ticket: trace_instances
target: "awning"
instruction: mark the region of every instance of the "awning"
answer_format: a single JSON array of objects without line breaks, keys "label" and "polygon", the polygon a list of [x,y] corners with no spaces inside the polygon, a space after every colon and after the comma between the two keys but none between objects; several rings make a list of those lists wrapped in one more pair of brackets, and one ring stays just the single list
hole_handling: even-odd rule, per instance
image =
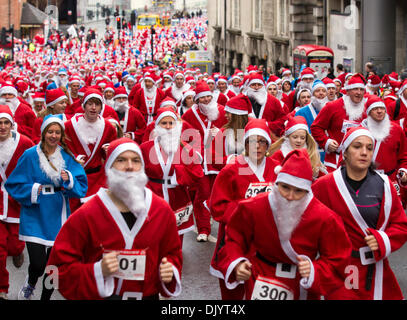
[{"label": "awning", "polygon": [[21,16],[21,20],[20,25],[23,27],[29,26],[31,27],[35,27],[42,26],[44,22],[48,17],[48,15],[42,11],[30,4],[24,1]]}]

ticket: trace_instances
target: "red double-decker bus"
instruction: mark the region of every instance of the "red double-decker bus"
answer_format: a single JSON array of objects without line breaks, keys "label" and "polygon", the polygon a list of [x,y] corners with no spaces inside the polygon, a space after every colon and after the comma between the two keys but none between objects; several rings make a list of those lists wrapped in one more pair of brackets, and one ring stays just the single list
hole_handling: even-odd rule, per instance
[{"label": "red double-decker bus", "polygon": [[334,60],[334,53],[332,49],[324,46],[315,45],[309,44],[305,45],[301,45],[295,48],[293,51],[294,73],[295,77],[299,76],[302,65],[313,68],[316,72],[319,79],[323,79],[328,73],[328,68],[331,67],[333,68]]}]

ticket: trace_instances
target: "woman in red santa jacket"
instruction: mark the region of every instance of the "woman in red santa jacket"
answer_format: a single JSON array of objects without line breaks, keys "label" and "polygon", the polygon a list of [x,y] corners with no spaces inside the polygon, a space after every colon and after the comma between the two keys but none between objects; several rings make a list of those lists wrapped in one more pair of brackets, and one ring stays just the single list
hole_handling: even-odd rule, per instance
[{"label": "woman in red santa jacket", "polygon": [[142,151],[145,162],[145,172],[149,179],[147,186],[156,194],[164,199],[170,205],[174,212],[177,222],[178,230],[182,244],[183,235],[194,228],[193,212],[193,208],[188,189],[196,183],[203,177],[203,170],[201,164],[201,158],[190,146],[181,141],[181,136],[182,122],[171,106],[159,109],[155,123],[155,139],[144,143],[140,147]]},{"label": "woman in red santa jacket", "polygon": [[373,155],[375,148],[375,139],[367,128],[357,127],[349,130],[342,141],[341,148],[343,155],[344,165],[332,173],[319,179],[313,186],[313,191],[318,199],[342,218],[348,235],[352,243],[351,265],[355,267],[351,273],[352,280],[344,294],[351,294],[351,299],[375,300],[402,299],[403,295],[388,262],[388,258],[391,253],[399,249],[407,240],[407,218],[395,189],[390,181],[388,176],[380,174],[371,168]]},{"label": "woman in red santa jacket", "polygon": [[232,289],[241,284],[245,284],[246,299],[263,300],[319,299],[322,294],[327,299],[334,299],[345,283],[345,270],[350,261],[351,245],[340,218],[314,197],[311,188],[313,182],[312,169],[308,154],[305,149],[297,149],[288,154],[284,161],[270,192],[240,202],[231,213],[226,230],[226,243],[219,251],[219,267],[225,280],[226,288]]},{"label": "woman in red santa jacket", "polygon": [[241,200],[247,199],[256,196],[261,193],[269,191],[276,176],[274,170],[278,163],[266,156],[268,148],[271,143],[270,131],[264,119],[251,119],[245,128],[244,142],[245,150],[243,154],[232,160],[232,163],[223,168],[216,179],[213,187],[209,203],[211,213],[215,220],[220,223],[218,231],[218,238],[215,250],[210,267],[210,273],[214,276],[219,278],[220,288],[223,300],[241,300],[244,296],[244,286],[242,285],[237,287],[232,290],[226,288],[223,275],[220,271],[219,262],[219,251],[225,244],[225,231],[232,214]]}]

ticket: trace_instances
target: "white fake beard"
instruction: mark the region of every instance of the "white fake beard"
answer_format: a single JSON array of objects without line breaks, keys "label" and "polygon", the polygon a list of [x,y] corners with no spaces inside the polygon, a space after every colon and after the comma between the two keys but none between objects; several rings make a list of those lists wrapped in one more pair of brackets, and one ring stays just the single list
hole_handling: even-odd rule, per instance
[{"label": "white fake beard", "polygon": [[[65,169],[65,162],[62,156],[60,147],[58,147],[52,155],[48,156],[48,160],[43,152],[38,144],[37,148],[37,152],[39,157],[40,167],[47,177],[50,178],[55,185],[58,186],[60,185],[61,177],[61,170]],[[51,167],[50,161],[52,164],[57,170]]]},{"label": "white fake beard", "polygon": [[267,99],[267,92],[265,88],[264,87],[258,90],[255,90],[249,87],[247,90],[247,96],[256,100],[260,105],[264,105],[266,103]]},{"label": "white fake beard", "polygon": [[322,98],[324,99],[319,99],[313,96],[311,98],[311,103],[315,108],[316,110],[321,111],[321,109],[325,106],[328,101],[329,103],[329,101],[328,97]]},{"label": "white fake beard", "polygon": [[202,112],[210,121],[214,121],[218,119],[219,115],[219,111],[218,109],[217,102],[212,101],[212,102],[206,105],[201,103],[198,104],[198,105]]},{"label": "white fake beard", "polygon": [[145,173],[143,169],[139,171],[135,172],[126,172],[117,170],[113,168],[109,168],[106,172],[108,188],[115,196],[119,198],[136,217],[138,217],[140,213],[144,212],[146,210],[145,193],[145,187],[148,181],[148,178]]},{"label": "white fake beard", "polygon": [[68,83],[68,79],[63,79],[57,78],[57,83],[58,87],[67,87]]},{"label": "white fake beard", "polygon": [[157,126],[154,130],[161,146],[167,155],[171,153],[175,153],[178,149],[180,146],[180,139],[182,127],[182,123],[179,121],[177,121],[175,126],[171,129],[165,129],[158,125]]},{"label": "white fake beard", "polygon": [[368,129],[376,140],[376,141],[381,142],[385,140],[389,135],[391,128],[391,121],[388,114],[386,114],[385,118],[381,121],[379,122],[375,121],[372,117],[368,116],[366,120]]},{"label": "white fake beard", "polygon": [[240,86],[231,86],[229,87],[237,96],[240,92]]},{"label": "white fake beard", "polygon": [[102,134],[103,126],[104,121],[103,120],[99,118],[96,122],[93,123],[86,121],[83,117],[79,118],[77,125],[78,124],[77,128],[80,135],[86,144],[95,144],[99,136]]},{"label": "white fake beard", "polygon": [[180,88],[178,88],[174,83],[172,86],[172,94],[175,100],[178,101],[183,98],[183,92],[187,90],[184,90],[184,86]]},{"label": "white fake beard", "polygon": [[349,118],[349,120],[357,120],[361,118],[365,109],[365,99],[364,99],[358,104],[353,103],[349,96],[345,95],[343,96],[344,106],[347,114]]},{"label": "white fake beard", "polygon": [[156,87],[154,85],[152,88],[148,89],[145,87],[144,86],[144,91],[146,96],[151,99],[152,98],[155,96],[156,91]]},{"label": "white fake beard", "polygon": [[14,115],[20,103],[19,99],[16,97],[10,99],[0,98],[0,104],[9,106],[9,107],[13,114]]},{"label": "white fake beard", "polygon": [[114,107],[115,103],[113,99],[105,99],[105,104],[111,107]]},{"label": "white fake beard", "polygon": [[312,91],[312,83],[308,83],[308,82],[301,81],[299,85],[300,88],[303,89],[308,89],[308,90]]},{"label": "white fake beard", "polygon": [[1,149],[0,156],[0,166],[6,167],[14,154],[15,148],[14,143],[15,145],[15,141],[11,136],[4,141],[0,141],[0,151]]},{"label": "white fake beard", "polygon": [[122,103],[116,102],[114,102],[114,107],[115,111],[117,111],[121,113],[126,112],[129,107],[128,102],[126,101],[124,102],[120,102]]},{"label": "white fake beard", "polygon": [[172,82],[164,82],[163,87],[165,89],[167,89],[172,86]]},{"label": "white fake beard", "polygon": [[279,235],[280,241],[286,241],[290,240],[292,233],[296,228],[300,222],[303,214],[307,207],[309,203],[310,199],[309,199],[312,194],[308,194],[299,200],[295,200],[289,201],[284,198],[280,193],[277,185],[273,185],[271,193],[271,197],[274,207],[273,211],[274,219],[276,223]]}]

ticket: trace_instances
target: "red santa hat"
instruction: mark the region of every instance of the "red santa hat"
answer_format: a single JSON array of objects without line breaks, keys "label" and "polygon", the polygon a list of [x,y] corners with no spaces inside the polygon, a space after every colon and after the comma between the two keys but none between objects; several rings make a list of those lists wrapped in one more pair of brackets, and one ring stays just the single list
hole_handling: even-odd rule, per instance
[{"label": "red santa hat", "polygon": [[375,88],[379,88],[381,84],[381,80],[379,76],[377,75],[372,75],[368,77],[367,82],[370,87]]},{"label": "red santa hat", "polygon": [[111,82],[107,82],[107,83],[103,91],[104,94],[107,91],[115,92],[115,88],[113,83]]},{"label": "red santa hat", "polygon": [[144,74],[144,80],[151,80],[155,85],[160,80],[159,75],[158,77],[155,73],[149,72],[148,72]]},{"label": "red santa hat", "polygon": [[296,116],[289,118],[286,125],[285,136],[287,137],[293,133],[298,130],[305,130],[306,132],[310,132],[309,131],[308,125],[306,119],[302,116]]},{"label": "red santa hat", "polygon": [[5,94],[11,94],[17,97],[18,95],[17,89],[10,85],[5,85],[1,87],[0,92],[0,97]]},{"label": "red santa hat", "polygon": [[208,84],[206,82],[202,81],[198,81],[195,90],[195,95],[194,99],[196,102],[199,98],[207,96],[213,96]]},{"label": "red santa hat", "polygon": [[78,96],[82,97],[86,94],[84,93],[89,89],[85,86],[83,87],[81,87],[78,92]]},{"label": "red santa hat", "polygon": [[68,100],[68,98],[62,90],[61,88],[56,88],[58,89],[47,90],[45,95],[46,97],[46,106],[49,107],[50,107],[63,100]]},{"label": "red santa hat", "polygon": [[21,94],[23,95],[27,94],[27,93],[29,90],[29,86],[26,82],[22,81],[19,81],[16,86],[17,91]]},{"label": "red santa hat", "polygon": [[359,127],[353,127],[348,130],[343,139],[340,148],[341,153],[345,152],[346,150],[354,140],[361,136],[366,136],[372,139],[373,143],[375,143],[375,139],[371,133],[368,129],[361,126],[357,126]]},{"label": "red santa hat", "polygon": [[260,84],[264,86],[265,85],[264,80],[262,75],[258,73],[252,73],[249,77],[248,82],[248,86],[252,85],[253,84]]},{"label": "red santa hat", "polygon": [[301,72],[300,77],[301,81],[303,79],[313,79],[315,78],[314,74],[315,72],[312,68],[308,67],[306,68]]},{"label": "red santa hat", "polygon": [[88,101],[92,98],[96,98],[100,100],[103,106],[103,98],[99,90],[92,88],[91,88],[86,91],[84,96],[83,103],[82,105],[85,106]]},{"label": "red santa hat", "polygon": [[168,117],[172,117],[176,122],[178,119],[178,114],[174,111],[173,107],[163,107],[158,110],[156,119],[155,120],[155,126],[159,126],[158,125],[163,118]]},{"label": "red santa hat", "polygon": [[141,150],[137,143],[134,141],[128,138],[122,138],[112,141],[108,148],[106,157],[105,168],[106,173],[112,166],[114,162],[117,158],[121,154],[127,151],[133,151],[139,155],[141,159],[143,167],[144,167],[144,162]]},{"label": "red santa hat", "polygon": [[249,65],[247,69],[247,73],[249,74],[256,73],[258,72],[258,68],[257,66]]},{"label": "red santa hat", "polygon": [[115,87],[114,94],[115,92],[113,99],[120,98],[128,98],[128,95],[125,87],[124,86],[120,86],[116,88]]},{"label": "red santa hat", "polygon": [[190,90],[185,91],[183,94],[182,102],[184,102],[184,101],[188,96],[192,96],[192,98],[194,98],[196,94],[195,91],[194,92],[191,88]]},{"label": "red santa hat", "polygon": [[347,84],[345,87],[345,90],[351,90],[357,88],[365,89],[366,81],[362,74],[358,74],[360,73],[352,75]]},{"label": "red santa hat", "polygon": [[286,68],[284,70],[283,68],[282,75],[283,77],[289,75],[291,75],[292,74],[290,70]]},{"label": "red santa hat", "polygon": [[12,113],[9,107],[10,106],[4,105],[0,105],[0,120],[1,118],[5,118],[8,119],[13,125],[14,123],[14,118]]},{"label": "red santa hat", "polygon": [[228,78],[225,76],[220,76],[218,79],[217,83],[221,82],[228,83]]},{"label": "red santa hat", "polygon": [[272,141],[271,136],[269,126],[268,128],[266,120],[262,119],[257,119],[251,118],[245,127],[245,133],[244,140],[253,135],[258,135],[264,137],[268,142],[270,146]]},{"label": "red santa hat", "polygon": [[281,182],[304,190],[311,191],[311,186],[313,182],[313,172],[310,159],[307,150],[304,148],[300,149],[296,149],[292,151],[286,156],[281,165],[281,167],[276,167],[275,171],[278,172],[277,177],[275,184],[276,184]]},{"label": "red santa hat", "polygon": [[389,74],[389,79],[393,81],[398,81],[399,75],[395,72],[393,70],[393,72]]},{"label": "red santa hat", "polygon": [[162,100],[160,104],[160,108],[162,108],[170,106],[174,108],[177,108],[176,101],[170,97],[166,97],[166,98]]},{"label": "red santa hat", "polygon": [[69,80],[69,84],[73,84],[77,83],[75,84],[80,84],[81,82],[81,78],[78,76],[72,76]]},{"label": "red santa hat", "polygon": [[179,76],[181,76],[185,81],[185,76],[183,72],[178,70],[174,73],[174,80]]},{"label": "red santa hat", "polygon": [[212,76],[208,78],[206,82],[209,84],[210,83],[214,83],[215,85],[216,82],[214,78],[214,76],[213,78]]},{"label": "red santa hat", "polygon": [[232,114],[241,115],[247,115],[252,112],[252,106],[250,101],[247,95],[240,94],[232,98],[227,102],[225,107],[224,110]]},{"label": "red santa hat", "polygon": [[35,92],[33,96],[33,98],[32,96],[34,102],[45,102],[45,93],[39,92]]},{"label": "red santa hat", "polygon": [[327,77],[326,77],[322,80],[326,87],[327,88],[335,88],[336,90],[336,84],[335,86],[334,80],[331,79]]},{"label": "red santa hat", "polygon": [[[403,94],[404,90],[406,90],[407,88],[407,79],[405,79],[402,83],[399,90],[398,89],[398,93],[399,95]],[[391,80],[390,84],[392,82]]]},{"label": "red santa hat", "polygon": [[369,115],[370,111],[374,109],[375,108],[384,108],[386,111],[386,106],[381,98],[375,95],[370,95],[367,101],[365,106],[366,108],[366,114]]}]

